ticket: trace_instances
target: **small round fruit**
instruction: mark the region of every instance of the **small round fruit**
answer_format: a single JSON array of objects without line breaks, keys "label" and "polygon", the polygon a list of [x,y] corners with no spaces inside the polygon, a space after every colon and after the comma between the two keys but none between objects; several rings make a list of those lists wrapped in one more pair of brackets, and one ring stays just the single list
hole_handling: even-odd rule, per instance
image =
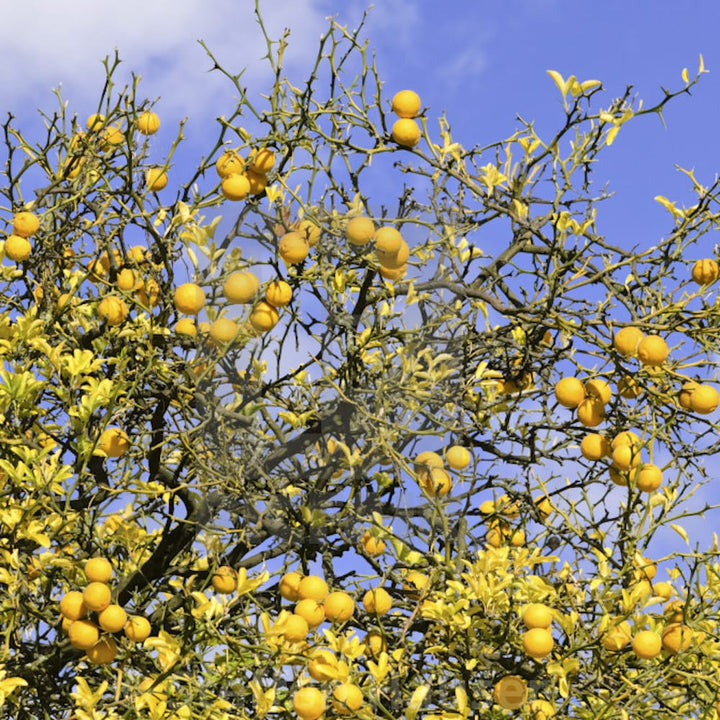
[{"label": "small round fruit", "polygon": [[134,615],[129,617],[124,627],[124,634],[130,641],[139,643],[142,642],[150,636],[151,630],[151,624],[144,616]]},{"label": "small round fruit", "polygon": [[530,720],[551,720],[556,714],[555,707],[548,701],[541,699],[535,699],[529,703],[530,715]]},{"label": "small round fruit", "polygon": [[39,218],[33,213],[26,211],[22,211],[14,215],[13,222],[13,234],[25,238],[27,238],[36,233],[39,228],[40,224]]},{"label": "small round fruit", "polygon": [[432,468],[442,468],[444,464],[442,457],[437,453],[433,451],[423,451],[414,458],[414,472],[419,475],[427,474]]},{"label": "small round fruit", "polygon": [[281,597],[292,602],[295,602],[299,600],[299,584],[303,577],[302,574],[296,571],[290,571],[282,576],[279,582],[279,590]]},{"label": "small round fruit", "polygon": [[606,438],[596,433],[588,433],[583,439],[580,446],[581,454],[587,459],[593,461],[597,461],[610,454],[611,450],[610,445]]},{"label": "small round fruit", "polygon": [[148,135],[152,135],[156,133],[160,126],[160,119],[157,114],[151,111],[144,111],[137,117],[137,129],[141,134]]},{"label": "small round fruit", "polygon": [[626,375],[618,381],[618,392],[620,396],[626,399],[636,399],[642,394],[643,390],[642,386],[632,376]]},{"label": "small round fruit", "polygon": [[205,293],[200,286],[195,283],[189,282],[183,284],[176,288],[174,295],[174,304],[178,312],[188,315],[197,315],[204,306],[206,299]]},{"label": "small round fruit", "polygon": [[449,466],[454,469],[459,470],[465,469],[470,464],[471,456],[467,448],[457,445],[453,445],[446,450],[445,457],[446,461]]},{"label": "small round fruit", "polygon": [[98,622],[101,628],[107,632],[114,633],[121,631],[124,627],[127,621],[127,613],[119,604],[111,604],[98,614]]},{"label": "small round fruit", "polygon": [[333,691],[333,708],[337,714],[342,715],[353,714],[363,705],[364,699],[363,693],[359,687],[353,683],[348,682],[344,682],[335,687]]},{"label": "small round fruit", "polygon": [[81,650],[87,650],[98,642],[100,635],[97,625],[89,620],[80,619],[72,622],[68,630],[68,637],[71,644],[74,647]]},{"label": "small round fruit", "polygon": [[308,672],[313,679],[323,683],[336,677],[335,672],[338,666],[338,660],[332,650],[325,648],[321,648],[313,651],[307,667]]},{"label": "small round fruit", "polygon": [[606,650],[613,652],[619,651],[626,647],[630,642],[632,637],[632,633],[630,625],[627,621],[623,620],[610,626],[603,635],[601,639],[601,643]]},{"label": "small round fruit", "polygon": [[298,601],[295,606],[294,613],[305,619],[310,629],[316,629],[325,619],[324,607],[322,603],[310,598],[306,598]]},{"label": "small round fruit", "polygon": [[387,650],[387,643],[384,636],[380,632],[372,631],[365,636],[364,644],[370,657],[376,657]]},{"label": "small round fruit", "polygon": [[222,179],[234,174],[242,174],[245,169],[245,163],[239,154],[235,151],[231,150],[223,153],[218,159],[215,166],[217,174]]},{"label": "small round fruit", "polygon": [[360,542],[365,553],[373,557],[376,557],[380,555],[384,552],[386,547],[385,542],[381,539],[374,537],[367,529],[362,536]]},{"label": "small round fruit", "polygon": [[86,578],[88,582],[98,582],[107,583],[112,579],[113,573],[112,565],[106,558],[100,557],[95,557],[86,561],[84,568]]},{"label": "small round fruit", "polygon": [[385,260],[394,257],[400,250],[404,241],[402,235],[394,227],[385,226],[378,229],[375,234],[375,253],[378,258],[380,263],[384,265]]},{"label": "small round fruit", "polygon": [[295,224],[295,230],[305,237],[310,247],[314,247],[319,242],[322,232],[321,228],[309,219],[304,219]]},{"label": "small round fruit", "polygon": [[661,581],[653,584],[654,595],[661,597],[665,600],[669,600],[674,593],[674,589],[671,583],[666,581]]},{"label": "small round fruit", "polygon": [[661,365],[669,357],[669,349],[665,340],[661,337],[657,335],[646,335],[639,343],[637,351],[638,357],[643,365],[655,367]]},{"label": "small round fruit", "polygon": [[244,174],[236,173],[232,173],[223,178],[221,184],[221,192],[224,197],[231,201],[240,201],[246,199],[250,193],[251,189],[250,182]]},{"label": "small round fruit", "polygon": [[102,137],[104,147],[115,146],[122,144],[125,138],[123,131],[120,127],[114,125],[106,127]]},{"label": "small round fruit", "polygon": [[97,309],[98,317],[109,326],[114,327],[121,325],[127,318],[129,311],[128,307],[122,298],[113,295],[109,295],[102,299],[98,305]]},{"label": "small round fruit", "polygon": [[178,320],[174,327],[175,332],[178,334],[193,336],[197,336],[197,328],[194,317],[183,317]]},{"label": "small round fruit", "polygon": [[377,255],[381,262],[381,267],[387,270],[397,270],[401,268],[406,268],[410,253],[409,247],[406,241],[402,240],[400,247],[396,253],[392,254],[387,254],[383,256]]},{"label": "small round fruit", "polygon": [[125,292],[128,292],[134,290],[139,286],[139,282],[135,272],[132,268],[122,268],[117,274],[116,279],[116,283],[119,289]]},{"label": "small round fruit", "polygon": [[219,594],[232,594],[237,588],[237,573],[232,567],[224,565],[217,568],[212,577],[211,582],[214,590]]},{"label": "small round fruit", "polygon": [[661,638],[662,645],[670,654],[674,655],[685,650],[689,649],[693,641],[693,632],[691,628],[682,623],[672,623],[663,630]]},{"label": "small round fruit", "polygon": [[32,245],[27,239],[11,233],[7,238],[5,242],[5,256],[14,262],[21,262],[27,260],[31,253],[32,249]]},{"label": "small round fruit", "polygon": [[258,195],[263,193],[267,187],[268,183],[266,176],[249,170],[246,170],[243,174],[248,181],[250,186],[249,193],[251,195]]},{"label": "small round fruit", "polygon": [[158,192],[164,189],[168,183],[168,174],[162,167],[155,167],[147,169],[146,174],[146,185],[149,191]]},{"label": "small round fruit", "polygon": [[612,397],[612,392],[610,387],[607,382],[598,378],[586,381],[584,387],[586,393],[588,397],[597,399],[604,404],[609,403]]},{"label": "small round fruit", "polygon": [[82,592],[74,590],[68,592],[61,598],[60,605],[60,611],[64,618],[74,621],[87,617],[88,609],[84,602]]},{"label": "small round fruit", "polygon": [[587,427],[595,427],[603,421],[605,414],[604,404],[600,401],[594,398],[588,398],[580,403],[577,409],[577,417],[581,424]]},{"label": "small round fruit", "polygon": [[272,170],[276,160],[274,152],[269,148],[264,147],[257,150],[252,150],[248,159],[248,166],[251,171],[262,174],[266,174]]},{"label": "small round fruit", "polygon": [[217,319],[211,323],[209,330],[209,334],[212,340],[221,345],[224,345],[232,341],[236,336],[240,328],[236,322],[227,318],[223,317]]},{"label": "small round fruit", "polygon": [[662,471],[657,465],[650,463],[644,463],[634,476],[635,484],[640,491],[645,492],[653,492],[659,488],[662,483],[663,477]]},{"label": "small round fruit", "polygon": [[505,709],[516,710],[522,707],[527,701],[528,690],[527,683],[520,676],[510,675],[504,677],[494,685],[493,697],[496,703]]},{"label": "small round fruit", "polygon": [[400,118],[413,118],[417,116],[421,109],[421,100],[418,94],[411,90],[403,90],[396,93],[392,100],[392,111]]},{"label": "small round fruit", "polygon": [[632,641],[632,648],[636,656],[642,659],[651,659],[655,657],[661,652],[662,646],[662,641],[661,637],[657,632],[649,630],[642,630],[635,635]]},{"label": "small round fruit", "polygon": [[310,598],[320,602],[324,601],[328,594],[328,587],[326,582],[318,576],[314,575],[307,575],[301,579],[298,585],[298,599]]},{"label": "small round fruit", "polygon": [[295,231],[291,231],[284,234],[280,240],[278,246],[278,251],[280,256],[287,265],[292,265],[301,263],[307,257],[309,250],[309,244],[306,237]]},{"label": "small round fruit", "polygon": [[383,587],[379,587],[368,590],[363,597],[363,607],[367,613],[379,616],[387,614],[390,610],[392,606],[392,599],[388,592]]},{"label": "small round fruit", "polygon": [[129,438],[123,429],[114,426],[106,428],[101,435],[98,444],[98,449],[105,453],[106,457],[116,458],[121,456],[130,448]]},{"label": "small round fruit", "polygon": [[85,588],[83,592],[83,600],[88,609],[95,612],[100,612],[107,608],[111,602],[111,589],[107,584],[100,582],[91,582]]},{"label": "small round fruit", "polygon": [[270,305],[276,308],[283,307],[290,303],[293,294],[291,286],[283,280],[273,280],[267,287],[265,294],[265,301]]},{"label": "small round fruit", "polygon": [[357,216],[348,221],[345,230],[345,236],[348,243],[355,246],[363,246],[372,241],[375,237],[376,228],[373,222],[370,218],[362,216]]},{"label": "small round fruit", "polygon": [[677,396],[678,404],[683,408],[687,410],[691,409],[690,399],[693,391],[700,385],[694,381],[690,381],[683,384]]},{"label": "small round fruit", "polygon": [[415,120],[407,118],[399,118],[393,125],[391,131],[392,140],[402,147],[413,148],[418,144],[421,138],[421,130]]},{"label": "small round fruit", "polygon": [[112,637],[105,636],[101,638],[91,647],[86,650],[86,654],[89,661],[95,665],[106,665],[112,662],[117,655],[118,650],[116,642]]},{"label": "small round fruit", "polygon": [[544,658],[551,652],[554,646],[554,640],[550,631],[545,628],[536,627],[526,631],[522,636],[523,648],[527,655],[537,660]]},{"label": "small round fruit", "polygon": [[285,624],[283,628],[283,637],[289,642],[301,642],[306,640],[309,630],[309,625],[305,618],[299,615],[293,613],[288,616]]},{"label": "small round fruit", "polygon": [[523,622],[528,629],[539,628],[548,629],[552,623],[553,615],[551,609],[541,603],[532,603],[527,605],[523,612],[522,617]]},{"label": "small round fruit", "polygon": [[701,286],[707,285],[715,282],[720,274],[720,268],[717,261],[713,259],[700,259],[695,262],[692,268],[691,275],[693,280]]},{"label": "small round fruit", "polygon": [[423,490],[429,495],[433,497],[443,497],[448,494],[452,486],[452,479],[448,471],[443,468],[439,468],[433,467],[430,471],[423,474],[419,477],[419,483]]},{"label": "small round fruit", "polygon": [[633,445],[626,445],[622,444],[614,448],[611,455],[613,466],[622,471],[626,471],[639,465],[641,461],[641,456],[640,447]]},{"label": "small round fruit", "polygon": [[249,317],[250,325],[258,332],[266,332],[275,327],[279,320],[279,315],[277,309],[272,305],[265,301],[260,301],[254,307]]},{"label": "small round fruit", "polygon": [[335,623],[341,623],[345,622],[351,618],[354,612],[355,603],[352,597],[343,591],[333,591],[328,594],[324,601],[324,608],[326,619]]},{"label": "small round fruit", "polygon": [[91,131],[95,131],[102,127],[105,122],[105,116],[101,114],[97,113],[89,116],[86,121],[86,128]]},{"label": "small round fruit", "polygon": [[317,687],[305,686],[295,692],[293,699],[293,708],[296,714],[303,720],[317,720],[324,712],[326,707],[325,696]]},{"label": "small round fruit", "polygon": [[574,377],[564,377],[556,383],[554,392],[557,402],[564,407],[572,409],[576,408],[585,400],[585,388],[582,382],[578,379]]},{"label": "small round fruit", "polygon": [[224,280],[222,289],[223,295],[228,302],[241,304],[251,302],[257,294],[259,288],[260,282],[257,276],[253,273],[249,271],[242,271],[232,273]]},{"label": "small round fruit", "polygon": [[691,410],[699,414],[708,414],[713,412],[717,408],[720,401],[720,396],[715,388],[707,384],[700,384],[691,391],[689,403]]},{"label": "small round fruit", "polygon": [[406,264],[394,269],[386,267],[381,265],[378,270],[381,277],[392,282],[402,279],[405,275],[407,271],[407,264]]},{"label": "small round fruit", "polygon": [[645,335],[638,327],[628,326],[620,329],[615,335],[613,339],[613,347],[622,357],[632,357],[636,356],[640,342],[644,339]]}]

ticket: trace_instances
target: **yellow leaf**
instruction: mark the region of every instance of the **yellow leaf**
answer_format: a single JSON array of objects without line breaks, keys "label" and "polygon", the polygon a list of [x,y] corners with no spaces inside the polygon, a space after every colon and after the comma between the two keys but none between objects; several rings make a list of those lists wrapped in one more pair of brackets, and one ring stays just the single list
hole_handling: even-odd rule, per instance
[{"label": "yellow leaf", "polygon": [[683,538],[686,543],[689,544],[688,535],[685,529],[681,526],[677,524],[670,524],[670,527]]},{"label": "yellow leaf", "polygon": [[421,685],[415,689],[405,713],[406,720],[415,720],[422,705],[429,691],[429,685]]},{"label": "yellow leaf", "polygon": [[[568,91],[570,84],[570,77],[567,82],[563,78],[561,74],[556,71],[552,70],[547,70],[547,73],[553,80],[563,96],[564,98]],[[571,79],[574,80],[574,77]]]},{"label": "yellow leaf", "polygon": [[686,85],[690,83],[688,69],[684,68],[681,75],[683,80]]}]

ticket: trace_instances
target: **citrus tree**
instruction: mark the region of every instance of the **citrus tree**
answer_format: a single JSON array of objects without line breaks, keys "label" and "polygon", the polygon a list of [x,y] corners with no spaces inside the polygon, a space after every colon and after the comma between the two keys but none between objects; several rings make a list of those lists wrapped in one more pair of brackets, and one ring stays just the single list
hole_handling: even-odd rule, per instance
[{"label": "citrus tree", "polygon": [[603,233],[603,203],[610,191],[593,184],[595,166],[624,124],[646,121],[697,83],[705,68],[645,106],[629,94],[609,100],[600,82],[549,73],[548,93],[559,93],[564,109],[554,134],[542,135],[523,121],[508,138],[468,149],[453,139],[448,119],[434,117],[413,90],[384,89],[362,33],[331,23],[304,82],[288,77],[282,65],[287,39],[267,40],[274,81],[262,98],[249,97],[237,75],[210,58],[237,96],[203,157],[183,177],[175,159],[183,137],[163,148],[154,136],[162,122],[136,82],[116,88],[117,58],[106,60],[107,82],[92,116],[80,119],[61,101],[38,137],[4,122],[0,344],[0,584],[0,698],[5,716],[17,718],[409,718],[715,718],[720,686],[718,542],[699,540],[697,530],[715,511],[708,485],[717,450],[717,264],[718,189],[685,172],[696,202],[689,208],[657,196],[668,212],[667,232],[643,245]]}]

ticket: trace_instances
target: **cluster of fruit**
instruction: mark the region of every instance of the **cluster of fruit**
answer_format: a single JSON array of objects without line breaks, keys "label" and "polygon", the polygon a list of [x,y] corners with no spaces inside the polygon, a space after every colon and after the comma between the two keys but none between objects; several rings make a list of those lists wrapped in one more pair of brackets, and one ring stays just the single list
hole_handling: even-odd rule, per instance
[{"label": "cluster of fruit", "polygon": [[40,226],[39,218],[32,213],[27,211],[23,211],[16,214],[13,219],[12,232],[6,239],[4,249],[5,256],[14,262],[20,262],[26,260],[30,255],[32,248],[29,238],[37,232]]},{"label": "cluster of fruit", "polygon": [[272,169],[275,163],[275,154],[268,148],[261,148],[250,152],[247,162],[234,150],[225,151],[216,162],[216,171],[221,180],[221,192],[226,199],[233,201],[241,201],[252,195],[257,195],[264,191],[268,183],[267,175]]},{"label": "cluster of fruit", "polygon": [[144,617],[139,615],[128,616],[123,607],[112,602],[112,591],[108,583],[112,580],[113,570],[111,564],[107,559],[98,557],[88,560],[85,565],[87,584],[83,591],[75,590],[68,591],[60,600],[60,611],[62,619],[62,629],[67,635],[72,646],[86,652],[87,659],[93,664],[102,665],[112,662],[116,657],[118,649],[114,635],[122,631],[127,639],[133,642],[140,643],[149,637],[151,630],[150,622]]},{"label": "cluster of fruit", "polygon": [[418,484],[429,495],[433,497],[444,497],[450,491],[452,484],[452,477],[445,467],[445,463],[454,470],[463,470],[468,466],[472,457],[466,447],[455,445],[446,449],[445,460],[437,453],[433,451],[424,451],[418,454],[414,461],[414,470]]},{"label": "cluster of fruit", "polygon": [[392,110],[398,117],[391,128],[391,137],[399,145],[410,148],[417,145],[421,137],[421,130],[414,118],[421,112],[421,98],[412,90],[402,90],[394,95],[392,102]]}]

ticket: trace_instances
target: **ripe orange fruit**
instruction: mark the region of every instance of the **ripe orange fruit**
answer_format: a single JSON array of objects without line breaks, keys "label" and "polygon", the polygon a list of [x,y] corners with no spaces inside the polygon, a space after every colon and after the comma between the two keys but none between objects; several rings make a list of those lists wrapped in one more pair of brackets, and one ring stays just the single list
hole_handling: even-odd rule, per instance
[{"label": "ripe orange fruit", "polygon": [[257,195],[263,193],[268,185],[268,181],[265,175],[254,172],[250,170],[246,170],[243,174],[248,181],[249,185],[249,195]]},{"label": "ripe orange fruit", "polygon": [[655,367],[661,365],[669,357],[669,349],[665,340],[661,337],[657,335],[646,335],[639,343],[637,351],[638,357],[643,365]]},{"label": "ripe orange fruit", "polygon": [[530,720],[551,720],[556,714],[555,708],[550,702],[543,699],[535,699],[529,703],[530,715]]},{"label": "ripe orange fruit", "polygon": [[232,594],[237,588],[237,572],[230,566],[223,565],[217,568],[212,577],[211,582],[214,590],[219,594]]},{"label": "ripe orange fruit", "polygon": [[429,495],[435,497],[443,497],[448,494],[452,486],[452,479],[448,471],[443,468],[431,468],[429,473],[424,473],[420,478],[419,483],[423,490]]},{"label": "ripe orange fruit", "polygon": [[635,635],[632,641],[632,648],[637,657],[644,659],[651,659],[655,657],[661,652],[662,646],[662,641],[660,636],[657,632],[649,630],[642,630]]},{"label": "ripe orange fruit", "polygon": [[370,218],[362,216],[356,216],[348,221],[345,230],[345,236],[348,243],[355,246],[362,246],[367,244],[374,239],[376,230],[373,222]]},{"label": "ripe orange fruit", "polygon": [[417,455],[414,461],[414,472],[420,476],[428,473],[430,469],[437,468],[442,468],[444,464],[442,457],[437,453],[433,451],[423,451]]},{"label": "ripe orange fruit", "polygon": [[365,636],[364,644],[370,657],[377,657],[381,652],[385,652],[387,649],[387,644],[383,635],[379,632],[375,631],[371,631]]},{"label": "ripe orange fruit", "polygon": [[359,687],[353,683],[349,682],[344,682],[334,688],[333,693],[333,708],[337,714],[342,715],[352,714],[356,711],[363,705],[364,699],[363,693]]},{"label": "ripe orange fruit", "polygon": [[326,618],[323,603],[317,601],[311,598],[306,598],[298,601],[295,606],[294,613],[304,618],[311,629],[316,629]]},{"label": "ripe orange fruit", "polygon": [[296,223],[294,227],[296,231],[306,238],[310,247],[314,247],[320,239],[322,232],[321,228],[309,219],[304,219]]},{"label": "ripe orange fruit", "polygon": [[692,645],[693,639],[693,632],[691,628],[679,622],[669,624],[663,631],[661,637],[662,645],[670,654],[674,655],[688,649]]},{"label": "ripe orange fruit", "polygon": [[126,319],[129,311],[127,305],[122,298],[113,295],[109,295],[102,299],[98,305],[97,310],[98,317],[109,326],[114,327],[122,324]]},{"label": "ripe orange fruit", "polygon": [[105,665],[111,663],[117,655],[118,650],[116,642],[112,637],[105,636],[101,638],[91,647],[86,650],[87,659],[93,664],[98,665]]},{"label": "ripe orange fruit", "polygon": [[168,183],[168,173],[161,167],[155,167],[146,169],[146,187],[151,191],[158,192],[164,189]]},{"label": "ripe orange fruit", "polygon": [[14,262],[21,262],[27,260],[31,253],[32,249],[31,243],[25,238],[11,233],[6,239],[4,249],[6,257]]},{"label": "ripe orange fruit", "polygon": [[397,253],[391,254],[387,254],[383,256],[377,255],[381,262],[381,267],[386,270],[397,270],[406,267],[410,251],[408,244],[403,239]]},{"label": "ripe orange fruit", "polygon": [[381,555],[384,551],[386,547],[385,543],[382,539],[376,538],[367,530],[362,535],[360,542],[365,552],[369,555],[375,557]]},{"label": "ripe orange fruit", "polygon": [[526,682],[520,676],[510,675],[504,677],[494,685],[493,697],[496,703],[505,709],[516,710],[523,706],[527,700],[528,690]]},{"label": "ripe orange fruit", "polygon": [[197,315],[204,306],[206,299],[205,293],[200,286],[191,282],[183,284],[176,288],[174,295],[174,303],[178,312],[189,315]]},{"label": "ripe orange fruit", "polygon": [[607,382],[598,378],[585,381],[584,388],[588,397],[597,399],[604,404],[609,403],[612,397],[612,392],[610,387]]},{"label": "ripe orange fruit", "polygon": [[639,344],[646,335],[638,327],[628,326],[619,330],[615,335],[613,339],[613,345],[616,351],[624,357],[634,357],[637,353]]},{"label": "ripe orange fruit", "polygon": [[683,384],[681,389],[678,394],[678,404],[685,409],[691,409],[690,400],[692,393],[699,384],[694,381],[690,381]]},{"label": "ripe orange fruit", "polygon": [[100,612],[109,606],[111,602],[111,592],[110,588],[107,584],[100,582],[91,582],[85,588],[83,592],[83,600],[88,609],[95,612]]},{"label": "ripe orange fruit", "polygon": [[245,163],[239,154],[234,149],[223,153],[218,159],[215,166],[217,174],[222,179],[234,174],[242,174],[245,169]]},{"label": "ripe orange fruit", "polygon": [[645,492],[652,492],[658,489],[662,483],[663,477],[662,471],[657,465],[650,463],[644,463],[633,477],[635,484],[640,491]]},{"label": "ripe orange fruit", "polygon": [[554,509],[551,500],[547,496],[541,495],[536,497],[533,501],[540,515],[544,518],[549,517],[552,513]]},{"label": "ripe orange fruit", "polygon": [[98,449],[105,453],[106,456],[115,458],[123,455],[128,450],[130,445],[128,436],[123,429],[114,426],[110,426],[103,431],[98,442]]},{"label": "ripe orange fruit", "polygon": [[127,292],[137,289],[139,286],[139,281],[134,270],[130,268],[123,268],[117,273],[116,280],[116,284],[120,290]]},{"label": "ripe orange fruit", "polygon": [[280,240],[278,246],[278,251],[280,256],[287,265],[291,265],[301,263],[307,257],[309,250],[309,244],[307,238],[299,232],[291,231],[284,234]]},{"label": "ripe orange fruit", "polygon": [[523,648],[527,655],[537,660],[544,658],[551,652],[554,646],[554,640],[552,634],[548,629],[539,627],[528,629],[522,636]]},{"label": "ripe orange fruit", "polygon": [[324,694],[319,689],[309,686],[304,686],[295,692],[293,699],[293,708],[296,714],[303,720],[316,720],[324,713],[326,705]]},{"label": "ripe orange fruit", "polygon": [[236,303],[246,303],[251,301],[256,295],[258,291],[260,283],[258,277],[253,273],[249,271],[243,271],[239,272],[234,272],[227,276],[223,283],[222,289],[223,295],[229,302]]},{"label": "ripe orange fruit", "polygon": [[27,238],[36,233],[39,228],[40,224],[39,218],[33,213],[26,211],[22,211],[14,215],[13,222],[13,234],[14,234],[20,237]]},{"label": "ripe orange fruit", "polygon": [[160,119],[158,115],[151,111],[143,111],[137,118],[137,122],[136,126],[138,131],[142,134],[147,135],[152,135],[156,133],[160,126]]},{"label": "ripe orange fruit", "polygon": [[674,589],[671,583],[664,581],[653,583],[653,590],[655,595],[661,597],[666,600],[670,599],[674,593]]},{"label": "ripe orange fruit", "polygon": [[314,575],[307,575],[301,579],[298,585],[298,599],[310,598],[320,602],[324,601],[328,594],[328,587],[326,582],[318,576]]},{"label": "ripe orange fruit", "polygon": [[522,617],[523,622],[528,629],[537,628],[543,628],[548,629],[552,623],[553,615],[551,609],[541,603],[532,603],[527,605],[523,612]]},{"label": "ripe orange fruit", "polygon": [[279,582],[279,591],[282,598],[294,602],[299,599],[299,584],[302,579],[302,574],[296,571],[290,571],[282,576]]},{"label": "ripe orange fruit", "polygon": [[573,409],[579,406],[585,398],[585,388],[582,382],[578,379],[574,377],[564,377],[556,383],[554,392],[557,402],[564,407]]},{"label": "ripe orange fruit", "polygon": [[231,201],[241,201],[249,196],[251,189],[250,182],[244,174],[237,173],[233,173],[223,177],[221,184],[221,192],[224,197]]},{"label": "ripe orange fruit", "polygon": [[72,622],[68,630],[68,637],[71,644],[74,647],[81,650],[87,650],[98,642],[100,635],[98,627],[92,622],[88,620],[80,619]]},{"label": "ripe orange fruit", "polygon": [[403,90],[396,93],[392,100],[392,111],[400,118],[414,118],[419,114],[421,107],[421,100],[418,94],[411,90]]},{"label": "ripe orange fruit", "polygon": [[320,682],[324,682],[334,678],[338,665],[338,660],[332,650],[325,648],[321,648],[313,651],[307,666],[308,672],[312,678]]},{"label": "ripe orange fruit", "polygon": [[300,642],[305,640],[309,632],[309,625],[305,618],[293,613],[288,616],[283,628],[283,635],[286,640],[290,642]]},{"label": "ripe orange fruit", "polygon": [[375,253],[382,265],[386,267],[391,267],[385,264],[385,260],[395,257],[402,247],[404,241],[399,231],[389,226],[385,226],[378,229],[375,234]]},{"label": "ripe orange fruit", "polygon": [[250,153],[248,160],[248,168],[253,172],[261,174],[266,174],[271,171],[275,163],[275,153],[270,149],[265,147],[257,150],[253,149]]},{"label": "ripe orange fruit", "polygon": [[618,381],[618,392],[621,397],[628,399],[635,399],[641,395],[643,391],[642,387],[633,377],[626,375]]},{"label": "ripe orange fruit", "polygon": [[447,463],[452,469],[461,470],[465,468],[470,464],[471,456],[467,448],[457,445],[453,445],[446,450],[445,457]]},{"label": "ripe orange fruit", "polygon": [[106,558],[100,557],[95,557],[86,561],[84,568],[86,578],[88,582],[100,582],[107,583],[112,579],[113,573],[112,565]]},{"label": "ripe orange fruit", "polygon": [[695,262],[692,268],[691,275],[693,280],[701,286],[707,285],[715,282],[720,274],[720,268],[717,261],[713,259],[700,259]]},{"label": "ripe orange fruit", "polygon": [[98,114],[92,114],[87,118],[86,123],[86,128],[91,131],[97,130],[101,128],[105,121],[105,116],[101,114],[97,113]]},{"label": "ripe orange fruit", "polygon": [[366,612],[374,615],[381,616],[388,613],[392,606],[392,599],[388,592],[383,587],[379,587],[368,590],[363,597],[363,605]]},{"label": "ripe orange fruit", "polygon": [[630,624],[626,621],[622,620],[623,621],[611,623],[611,624],[601,638],[601,643],[606,650],[615,652],[621,650],[627,646],[631,639],[632,635]]},{"label": "ripe orange fruit", "polygon": [[273,280],[267,287],[265,294],[265,301],[272,306],[276,308],[283,307],[289,304],[292,298],[292,289],[290,285],[283,280]]},{"label": "ripe orange fruit", "polygon": [[596,433],[588,433],[583,439],[580,446],[581,454],[587,459],[593,461],[597,461],[610,454],[611,450],[610,445],[606,438]]},{"label": "ripe orange fruit", "polygon": [[639,465],[641,461],[641,454],[640,449],[637,445],[625,444],[618,444],[612,451],[611,455],[613,466],[622,471],[626,471]]},{"label": "ripe orange fruit", "polygon": [[402,279],[405,275],[407,271],[407,263],[395,269],[389,268],[381,265],[378,270],[380,275],[385,279],[393,282],[397,280]]},{"label": "ripe orange fruit", "polygon": [[279,315],[277,309],[272,305],[265,301],[260,301],[254,307],[249,317],[250,325],[258,332],[266,332],[272,329],[279,322]]},{"label": "ripe orange fruit", "polygon": [[700,384],[691,391],[689,402],[691,410],[699,414],[709,414],[715,410],[720,402],[720,396],[715,388],[707,384]]},{"label": "ripe orange fruit", "polygon": [[577,409],[577,416],[580,423],[587,427],[594,427],[598,425],[604,420],[605,414],[604,404],[600,401],[594,398],[588,398],[580,403]]},{"label": "ripe orange fruit", "polygon": [[122,129],[115,125],[106,127],[102,135],[102,145],[104,149],[110,146],[116,146],[122,144],[125,138]]},{"label": "ripe orange fruit", "polygon": [[101,628],[107,632],[112,633],[116,633],[123,629],[127,621],[127,612],[119,605],[115,604],[111,604],[98,614],[98,622]]},{"label": "ripe orange fruit", "polygon": [[419,143],[422,134],[420,128],[415,120],[407,118],[399,118],[393,125],[391,131],[392,140],[402,147],[413,148]]},{"label": "ripe orange fruit", "polygon": [[324,601],[325,618],[331,622],[341,623],[345,622],[353,616],[355,604],[353,598],[343,591],[333,591],[328,594]]},{"label": "ripe orange fruit", "polygon": [[212,322],[209,329],[209,334],[212,340],[221,345],[224,345],[232,341],[238,333],[240,328],[236,322],[225,317],[221,317]]},{"label": "ripe orange fruit", "polygon": [[150,636],[151,630],[151,623],[143,616],[134,615],[129,617],[124,629],[125,636],[132,642],[142,642]]},{"label": "ripe orange fruit", "polygon": [[428,587],[430,580],[428,576],[416,570],[410,570],[405,574],[404,579],[403,586],[410,598],[415,599],[419,599],[424,592]]},{"label": "ripe orange fruit", "polygon": [[178,334],[193,336],[197,336],[197,329],[195,319],[190,317],[183,317],[178,320],[174,327],[175,332]]},{"label": "ripe orange fruit", "polygon": [[61,598],[60,605],[60,611],[64,618],[71,620],[77,620],[87,617],[88,609],[83,600],[83,594],[79,591],[74,590],[68,592]]}]

